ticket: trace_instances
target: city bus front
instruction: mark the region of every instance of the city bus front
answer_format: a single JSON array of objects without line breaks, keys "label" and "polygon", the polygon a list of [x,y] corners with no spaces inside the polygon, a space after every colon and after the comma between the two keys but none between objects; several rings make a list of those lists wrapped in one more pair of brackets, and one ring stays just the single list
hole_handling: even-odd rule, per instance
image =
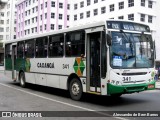
[{"label": "city bus front", "polygon": [[108,60],[108,76],[107,91],[108,95],[119,95],[129,93],[140,92],[146,90],[151,90],[155,88],[155,84],[154,77],[155,73],[154,68],[154,45],[153,43],[151,34],[148,26],[131,22],[124,22],[120,21],[118,22],[112,21],[108,21],[107,24],[108,35],[112,38],[111,39],[108,52],[109,55]]}]

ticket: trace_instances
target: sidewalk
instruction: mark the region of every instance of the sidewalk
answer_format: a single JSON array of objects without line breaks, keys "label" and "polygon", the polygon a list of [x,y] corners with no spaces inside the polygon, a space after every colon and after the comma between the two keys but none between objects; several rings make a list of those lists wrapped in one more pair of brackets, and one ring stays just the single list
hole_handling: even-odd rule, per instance
[{"label": "sidewalk", "polygon": [[155,89],[156,87],[156,89],[160,89],[160,79],[156,81]]}]

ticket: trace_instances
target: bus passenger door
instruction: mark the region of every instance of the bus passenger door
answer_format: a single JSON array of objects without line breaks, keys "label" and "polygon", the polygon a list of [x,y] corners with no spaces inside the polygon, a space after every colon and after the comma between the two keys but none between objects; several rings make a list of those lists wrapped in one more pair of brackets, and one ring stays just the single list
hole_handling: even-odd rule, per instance
[{"label": "bus passenger door", "polygon": [[16,44],[12,44],[12,79],[15,80],[16,80],[16,65],[17,51],[17,45]]},{"label": "bus passenger door", "polygon": [[101,49],[100,50],[101,42],[101,31],[103,31],[103,27],[104,26],[95,28],[87,29],[86,32],[86,44],[87,60],[87,79],[86,83],[87,87],[86,86],[87,92],[91,92],[100,93],[101,91],[100,87],[101,85],[101,66],[100,68],[101,61],[100,63],[101,59],[101,53],[100,55]]}]

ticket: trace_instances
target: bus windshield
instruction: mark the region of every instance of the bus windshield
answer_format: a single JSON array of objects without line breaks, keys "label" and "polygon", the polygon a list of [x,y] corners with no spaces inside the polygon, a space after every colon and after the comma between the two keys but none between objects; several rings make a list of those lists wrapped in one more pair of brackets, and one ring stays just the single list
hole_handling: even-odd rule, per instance
[{"label": "bus windshield", "polygon": [[119,69],[126,68],[148,68],[153,67],[154,63],[154,56],[153,43],[151,35],[144,34],[140,33],[131,33],[117,32],[113,32],[111,33],[112,37],[112,45],[110,49],[111,59],[111,67]]}]

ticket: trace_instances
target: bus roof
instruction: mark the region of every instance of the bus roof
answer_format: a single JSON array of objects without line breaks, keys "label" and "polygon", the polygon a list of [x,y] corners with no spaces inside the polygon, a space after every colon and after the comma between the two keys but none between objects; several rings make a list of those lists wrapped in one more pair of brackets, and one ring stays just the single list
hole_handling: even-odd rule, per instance
[{"label": "bus roof", "polygon": [[17,42],[23,40],[27,40],[41,37],[46,36],[57,34],[66,33],[67,32],[79,30],[89,28],[98,26],[102,26],[106,24],[105,23],[104,21],[100,21],[100,22],[93,23],[91,24],[87,24],[79,26],[67,28],[61,30],[51,31],[46,33],[38,34],[32,36],[26,37],[28,36],[18,39],[16,39],[3,42],[5,43],[12,43]]},{"label": "bus roof", "polygon": [[[47,33],[38,34],[31,36],[27,37],[27,36],[22,38],[6,41],[4,41],[5,44],[10,43],[12,43],[24,40],[28,40],[41,37],[47,36],[51,35],[64,33],[68,32],[73,31],[84,29],[95,27],[101,26],[105,25],[105,22],[109,21],[124,22],[136,23],[138,24],[145,25],[145,24],[140,23],[132,21],[126,20],[122,20],[108,19],[110,20],[95,22],[93,23],[83,24],[76,26],[72,27],[59,30],[47,32]],[[147,25],[145,26],[147,26],[150,27]]]}]

